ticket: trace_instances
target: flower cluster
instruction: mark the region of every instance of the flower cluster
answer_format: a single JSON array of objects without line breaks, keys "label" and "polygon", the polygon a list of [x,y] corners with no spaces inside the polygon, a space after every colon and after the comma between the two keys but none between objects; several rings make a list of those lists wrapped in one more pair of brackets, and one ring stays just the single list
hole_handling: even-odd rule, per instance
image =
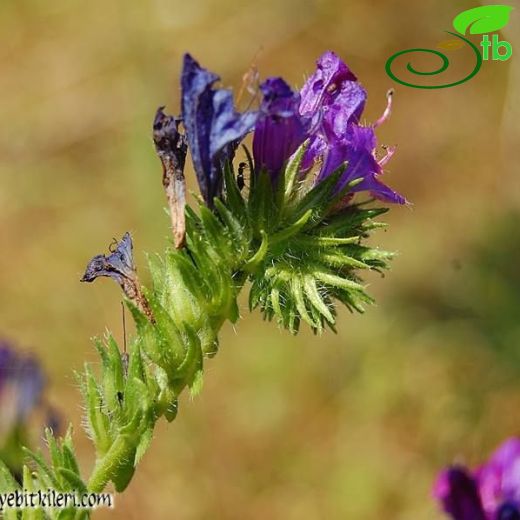
[{"label": "flower cluster", "polygon": [[360,122],[368,94],[348,67],[335,53],[328,51],[317,60],[317,69],[308,79],[299,92],[295,92],[281,77],[269,77],[260,86],[262,98],[259,108],[240,113],[235,110],[230,90],[213,87],[220,77],[202,68],[190,55],[185,55],[181,79],[182,101],[182,114],[179,119],[183,121],[187,140],[202,195],[208,206],[212,207],[214,198],[221,195],[223,180],[223,168],[232,161],[239,143],[249,132],[253,131],[253,174],[257,176],[263,171],[268,173],[273,183],[276,184],[284,167],[299,147],[307,140],[308,146],[300,166],[300,178],[316,168],[315,185],[341,169],[336,188],[338,192],[354,181],[351,192],[367,191],[374,197],[386,202],[404,204],[405,198],[381,182],[382,167],[391,155],[392,150],[378,160],[375,154],[377,143],[374,129],[389,115],[389,106],[384,117],[372,125],[365,126]]},{"label": "flower cluster", "polygon": [[[175,250],[188,252],[188,264],[195,264],[196,271],[208,273],[218,267],[217,283],[206,296],[209,302],[221,302],[212,306],[206,321],[205,352],[212,352],[216,334],[208,323],[221,323],[221,318],[235,315],[235,304],[224,289],[215,300],[214,289],[228,278],[251,282],[250,309],[260,307],[265,318],[275,320],[295,334],[302,320],[318,332],[335,323],[334,301],[340,301],[350,309],[362,312],[365,304],[374,301],[367,295],[356,270],[384,270],[392,254],[362,245],[362,241],[377,224],[371,220],[384,212],[385,208],[366,209],[351,201],[356,192],[368,192],[372,197],[388,203],[405,204],[405,198],[381,182],[383,167],[394,151],[390,149],[378,160],[375,130],[391,114],[391,93],[384,114],[372,125],[362,124],[361,119],[368,95],[348,66],[330,50],[318,59],[316,69],[299,91],[295,91],[280,77],[269,77],[259,85],[260,106],[241,112],[236,109],[231,90],[216,87],[220,77],[201,67],[188,53],[184,57],[181,75],[181,114],[176,117],[166,114],[163,106],[157,110],[153,123],[153,140],[163,171],[163,183],[169,207]],[[141,289],[131,257],[131,238],[128,233],[107,255],[96,255],[88,265],[82,281],[90,282],[101,276],[111,277],[121,286],[126,296],[154,323],[157,313]],[[203,199],[200,219],[186,203],[184,169],[189,151]],[[244,146],[247,162],[241,162],[236,172],[233,162],[239,145],[248,133],[252,133],[252,153]],[[190,296],[184,306],[177,300],[177,307],[190,313],[201,305]],[[243,174],[246,167],[249,171],[248,190]],[[198,247],[206,250],[196,259]]]},{"label": "flower cluster", "polygon": [[255,127],[253,149],[256,169],[264,168],[275,177],[292,154],[304,140],[309,139],[309,145],[301,165],[302,174],[308,172],[316,164],[320,165],[314,183],[320,182],[341,168],[342,172],[338,180],[337,189],[342,190],[352,181],[359,180],[351,191],[369,191],[372,196],[386,202],[402,204],[406,202],[402,196],[383,184],[379,178],[382,172],[382,166],[389,157],[385,156],[380,161],[375,158],[376,145],[375,126],[364,126],[359,123],[367,100],[367,93],[347,65],[334,52],[325,52],[317,62],[317,69],[304,85],[299,93],[293,92],[282,78],[269,78],[260,86],[263,96],[259,119]]},{"label": "flower cluster", "polygon": [[440,502],[445,512],[449,514],[453,520],[520,520],[520,438],[511,438],[503,443],[493,454],[488,461],[474,471],[462,466],[452,466],[441,473],[434,488],[434,495]]},{"label": "flower cluster", "polygon": [[[352,311],[363,312],[365,305],[372,303],[359,273],[363,270],[383,271],[393,254],[364,243],[373,230],[384,225],[375,219],[388,209],[351,201],[356,192],[364,191],[385,202],[404,204],[406,199],[381,182],[382,167],[393,151],[377,159],[375,130],[390,114],[391,96],[383,116],[374,125],[363,125],[361,119],[367,94],[348,67],[331,51],[319,58],[316,70],[298,93],[281,78],[268,78],[259,87],[261,98],[257,108],[238,112],[231,91],[214,86],[220,78],[202,67],[189,55],[185,55],[181,75],[181,114],[175,118],[159,107],[153,121],[153,142],[162,167],[162,179],[170,214],[173,240],[162,255],[149,256],[151,286],[142,288],[134,263],[132,238],[128,232],[105,253],[92,257],[81,280],[87,283],[108,276],[120,286],[135,323],[135,335],[123,351],[111,335],[94,343],[101,359],[98,376],[88,363],[79,381],[84,400],[86,430],[95,447],[96,461],[89,479],[84,479],[75,456],[70,428],[64,438],[57,441],[49,430],[46,435],[52,459],[48,465],[38,453],[28,453],[36,469],[33,473],[25,466],[22,486],[41,489],[102,491],[110,481],[119,493],[129,485],[137,465],[152,442],[154,427],[161,418],[171,422],[177,417],[180,394],[187,389],[194,394],[201,390],[204,364],[219,351],[219,330],[227,320],[233,323],[240,317],[238,295],[248,284],[250,309],[259,308],[267,320],[274,320],[294,334],[305,321],[316,333],[335,327],[338,301]],[[184,169],[189,151],[202,196],[193,208],[186,203]],[[235,168],[233,162],[241,141],[252,132],[252,153],[244,146],[245,159]],[[15,489],[17,485],[0,462],[0,489]]]}]

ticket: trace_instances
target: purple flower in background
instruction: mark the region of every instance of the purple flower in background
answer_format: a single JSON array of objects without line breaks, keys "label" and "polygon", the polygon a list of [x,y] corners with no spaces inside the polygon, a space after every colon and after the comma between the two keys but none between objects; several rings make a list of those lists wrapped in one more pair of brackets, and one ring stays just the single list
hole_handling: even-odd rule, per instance
[{"label": "purple flower in background", "polygon": [[448,513],[454,520],[486,520],[475,480],[463,467],[454,466],[447,469],[440,475],[435,486],[434,495],[442,504],[444,511]]},{"label": "purple flower in background", "polygon": [[485,464],[476,471],[476,476],[479,486],[480,495],[484,509],[488,515],[491,515],[506,505],[508,510],[514,507],[518,516],[510,518],[520,518],[520,439],[516,438],[511,438],[503,443],[494,453],[487,463]]},{"label": "purple flower in background", "polygon": [[307,118],[301,117],[299,112],[300,96],[291,90],[288,84],[281,78],[268,78],[260,87],[263,97],[260,109],[260,114],[254,130],[253,147],[253,154],[257,173],[264,168],[269,174],[275,183],[280,172],[289,158],[305,140],[308,123]]},{"label": "purple flower in background", "polygon": [[253,129],[258,115],[254,112],[237,113],[234,108],[232,93],[228,90],[212,88],[214,83],[220,79],[217,75],[201,67],[190,55],[185,54],[181,79],[182,101],[182,116],[193,163],[202,195],[208,205],[212,206],[214,197],[220,194],[222,183],[222,168],[226,161],[231,161],[239,143],[247,133]]},{"label": "purple flower in background", "polygon": [[31,356],[18,354],[7,342],[0,340],[0,428],[3,434],[16,425],[25,421],[31,412],[40,402],[45,382],[43,373],[38,362]]},{"label": "purple flower in background", "polygon": [[453,520],[520,520],[520,439],[514,437],[504,442],[495,452],[488,461],[474,472],[462,467],[451,467],[441,473],[435,486],[434,495],[441,503],[445,512],[449,514]]}]

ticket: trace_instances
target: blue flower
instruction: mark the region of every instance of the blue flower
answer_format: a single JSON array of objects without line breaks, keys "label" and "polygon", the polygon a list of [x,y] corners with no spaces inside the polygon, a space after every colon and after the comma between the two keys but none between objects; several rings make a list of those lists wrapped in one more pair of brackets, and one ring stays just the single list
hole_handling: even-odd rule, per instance
[{"label": "blue flower", "polygon": [[227,161],[232,161],[236,148],[245,135],[252,130],[257,119],[257,113],[253,112],[237,113],[234,108],[232,93],[225,89],[214,89],[213,84],[220,79],[217,75],[201,67],[190,55],[185,54],[181,79],[182,101],[182,116],[191,155],[201,192],[207,205],[212,207],[214,197],[219,196],[222,185],[222,169]]}]

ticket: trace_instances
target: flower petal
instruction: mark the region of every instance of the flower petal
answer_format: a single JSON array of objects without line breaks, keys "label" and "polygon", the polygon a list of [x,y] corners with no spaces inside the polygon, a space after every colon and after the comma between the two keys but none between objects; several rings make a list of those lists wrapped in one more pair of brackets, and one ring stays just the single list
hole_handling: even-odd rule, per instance
[{"label": "flower petal", "polygon": [[[326,148],[332,148],[337,144],[341,147],[350,126],[358,123],[364,109],[367,97],[366,91],[357,81],[356,77],[342,60],[335,54],[329,51],[323,54],[317,62],[317,70],[307,81],[301,91],[301,98],[300,113],[312,118],[312,124],[311,141],[302,163],[302,170],[307,171],[322,154]],[[327,175],[330,171],[322,175]]]},{"label": "flower petal", "polygon": [[287,83],[281,78],[269,78],[260,86],[263,96],[259,117],[256,123],[253,141],[253,154],[257,173],[262,169],[268,170],[274,182],[275,181],[287,160],[305,140],[308,124],[308,120],[299,114],[300,97],[297,93],[293,92]]},{"label": "flower petal", "polygon": [[511,502],[507,502],[502,504],[496,514],[495,517],[496,520],[520,520],[520,504]]},{"label": "flower petal", "polygon": [[469,474],[465,468],[453,466],[441,473],[435,485],[433,493],[435,497],[441,504],[445,512],[449,513],[453,520],[486,520],[478,492],[476,482]]},{"label": "flower petal", "polygon": [[238,113],[234,110],[232,95],[230,91],[223,89],[213,89],[212,86],[220,77],[202,68],[189,54],[185,54],[181,78],[182,100],[182,115],[193,162],[201,192],[207,204],[211,206],[214,197],[220,193],[222,182],[222,164],[227,160],[231,160],[239,142],[254,126],[257,116],[254,112]]},{"label": "flower petal", "polygon": [[406,199],[385,185],[377,178],[382,172],[381,167],[374,155],[374,148],[376,140],[373,128],[350,125],[344,138],[340,140],[336,140],[327,145],[324,163],[316,181],[318,182],[334,172],[346,162],[347,166],[338,183],[338,190],[342,189],[350,182],[357,179],[364,179],[352,188],[352,192],[369,191],[374,197],[386,202],[402,204],[406,204]]},{"label": "flower petal", "polygon": [[126,282],[135,282],[136,274],[132,253],[133,246],[130,234],[127,232],[116,246],[115,250],[109,255],[96,255],[88,264],[84,275],[81,280],[84,282],[93,282],[96,278],[104,276],[112,278],[120,285],[124,288]]},{"label": "flower petal", "polygon": [[110,255],[96,255],[88,264],[84,275],[81,280],[83,282],[92,282],[99,277],[109,277],[116,281],[120,286],[127,298],[134,302],[153,324],[156,321],[148,301],[142,292],[134,263],[132,254],[133,244],[130,234],[127,231],[115,248],[110,247]]},{"label": "flower petal", "polygon": [[325,134],[329,139],[340,138],[346,133],[349,126],[353,123],[358,123],[365,106],[367,95],[363,87],[358,82],[346,82],[330,104],[324,108],[322,127]]},{"label": "flower petal", "polygon": [[330,104],[339,91],[344,82],[354,82],[358,79],[350,70],[346,64],[334,53],[330,51],[326,51],[316,62],[317,68],[315,72],[306,82],[301,90],[301,96],[300,113],[303,115],[314,116],[321,106]]},{"label": "flower petal", "polygon": [[520,503],[520,439],[516,438],[512,438],[505,441],[494,453],[487,462],[477,470],[476,475],[478,482],[484,508],[488,514],[495,514],[504,500],[512,502]]}]

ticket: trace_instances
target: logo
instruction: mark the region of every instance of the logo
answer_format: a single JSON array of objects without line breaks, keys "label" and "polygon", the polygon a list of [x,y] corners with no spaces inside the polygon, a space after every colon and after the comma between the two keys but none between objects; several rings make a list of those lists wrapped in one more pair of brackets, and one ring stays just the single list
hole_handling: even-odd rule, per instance
[{"label": "logo", "polygon": [[[398,78],[392,69],[395,60],[406,54],[413,53],[426,53],[440,58],[441,64],[437,69],[429,71],[422,71],[417,69],[409,62],[405,65],[408,72],[420,76],[434,76],[447,70],[450,64],[448,57],[438,50],[422,48],[414,48],[401,51],[391,56],[387,61],[385,67],[388,76],[398,83],[409,87],[425,89],[435,89],[452,87],[463,83],[474,77],[479,71],[484,60],[507,61],[512,55],[512,45],[507,41],[500,41],[497,32],[508,24],[512,7],[504,5],[489,5],[473,8],[462,12],[453,19],[453,27],[458,32],[445,31],[456,38],[439,45],[440,47],[448,49],[457,49],[469,45],[475,60],[475,64],[471,72],[463,79],[444,84],[436,85],[415,84]],[[470,35],[483,35],[478,47],[466,37],[467,32]]]}]

